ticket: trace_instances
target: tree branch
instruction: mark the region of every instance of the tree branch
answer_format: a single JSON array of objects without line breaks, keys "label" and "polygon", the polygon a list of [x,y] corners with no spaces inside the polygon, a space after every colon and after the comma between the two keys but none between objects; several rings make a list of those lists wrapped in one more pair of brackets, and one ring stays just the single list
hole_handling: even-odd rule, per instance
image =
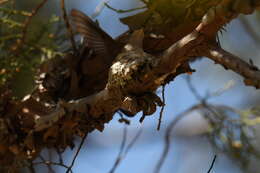
[{"label": "tree branch", "polygon": [[201,104],[198,105],[196,105],[190,108],[176,116],[176,118],[171,121],[166,130],[166,132],[164,138],[164,146],[163,151],[157,163],[155,168],[154,173],[159,173],[162,167],[164,162],[168,155],[170,147],[171,141],[171,137],[172,131],[178,122],[183,118],[188,115],[191,115],[188,113],[190,113],[195,110],[203,108]]},{"label": "tree branch", "polygon": [[230,69],[239,74],[246,79],[244,81],[246,85],[256,86],[254,87],[259,88],[260,86],[260,71],[257,67],[252,64],[247,63],[240,58],[232,54],[217,46],[209,46],[209,48],[205,50],[205,52],[204,56],[206,56],[211,59],[217,63],[222,65],[223,66],[227,69]]}]

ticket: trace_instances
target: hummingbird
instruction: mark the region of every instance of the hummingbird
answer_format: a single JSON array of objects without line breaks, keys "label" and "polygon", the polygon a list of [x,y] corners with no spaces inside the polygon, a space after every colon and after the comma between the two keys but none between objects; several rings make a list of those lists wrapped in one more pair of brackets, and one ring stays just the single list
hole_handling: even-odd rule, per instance
[{"label": "hummingbird", "polygon": [[[87,96],[99,91],[105,88],[107,81],[109,69],[117,55],[120,53],[124,45],[124,44],[116,41],[104,31],[100,28],[98,24],[93,21],[86,15],[82,12],[78,10],[73,9],[71,12],[72,20],[74,26],[77,32],[78,33],[83,36],[84,40],[83,43],[80,57],[81,61],[79,64],[79,69],[83,75],[79,85],[81,92],[80,91],[81,96]],[[89,54],[90,49],[91,55],[85,53],[86,49]]]},{"label": "hummingbird", "polygon": [[[84,84],[81,86],[82,90],[86,91],[89,95],[102,89],[106,86],[109,76],[109,70],[111,71],[110,67],[115,65],[114,61],[115,62],[120,61],[132,61],[131,59],[135,58],[140,60],[147,55],[143,50],[143,40],[144,34],[142,29],[135,31],[131,34],[129,36],[127,43],[120,42],[113,39],[106,33],[94,22],[87,16],[83,13],[77,10],[73,9],[71,12],[72,19],[77,32],[84,37],[83,47],[84,46],[92,50],[93,54],[85,59],[83,58],[81,65],[81,69],[83,74],[85,78]],[[144,101],[143,97],[142,90],[143,89],[139,88],[132,91],[133,97],[139,98]],[[125,109],[118,109],[126,115],[131,117],[135,115],[137,112],[132,112]],[[145,114],[151,114],[150,112]],[[138,93],[141,92],[141,95]]]},{"label": "hummingbird", "polygon": [[[87,96],[95,93],[102,89],[106,87],[108,77],[109,69],[113,62],[117,60],[119,55],[131,48],[132,45],[141,44],[138,40],[133,38],[140,35],[137,35],[129,39],[131,44],[125,44],[121,42],[115,40],[99,27],[97,23],[93,22],[90,18],[82,12],[78,10],[73,9],[71,12],[72,20],[77,32],[84,37],[83,45],[83,49],[81,55],[82,63],[80,63],[80,68],[82,73],[84,77],[83,81],[79,86],[82,91],[80,92],[81,96]],[[130,112],[123,109],[118,110],[130,117],[135,116]],[[90,49],[93,53],[89,56],[84,55],[85,49]],[[88,58],[83,58],[85,56]]]}]

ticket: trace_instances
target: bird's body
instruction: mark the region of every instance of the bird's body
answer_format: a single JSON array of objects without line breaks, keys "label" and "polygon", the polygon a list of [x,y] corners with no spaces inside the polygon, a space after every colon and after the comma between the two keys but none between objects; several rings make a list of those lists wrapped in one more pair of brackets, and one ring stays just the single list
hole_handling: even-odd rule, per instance
[{"label": "bird's body", "polygon": [[[63,65],[53,69],[46,75],[48,80],[44,79],[43,84],[47,91],[51,91],[54,98],[67,100],[76,99],[92,95],[106,88],[110,89],[114,87],[116,93],[119,89],[126,102],[122,103],[123,112],[129,116],[132,116],[141,110],[143,110],[144,115],[151,115],[156,109],[156,105],[162,105],[158,96],[154,93],[157,87],[156,81],[159,76],[153,75],[153,71],[157,66],[160,60],[160,56],[153,54],[145,53],[150,51],[143,50],[143,40],[145,36],[143,29],[136,30],[126,35],[127,37],[124,41],[120,40],[114,40],[107,34],[94,22],[87,16],[83,13],[77,10],[72,10],[71,12],[72,20],[77,32],[83,36],[84,40],[83,44],[80,45],[78,53],[73,54],[69,53],[61,60]],[[57,78],[61,80],[61,84],[49,87],[48,86],[52,78]],[[132,104],[128,104],[129,100],[132,100]]]},{"label": "bird's body", "polygon": [[[137,100],[143,100],[147,97],[151,98],[151,93],[154,94],[152,89],[150,95],[141,84],[139,80],[144,80],[143,82],[150,79],[138,79],[140,74],[155,64],[149,64],[149,58],[153,58],[152,55],[148,54],[143,51],[143,42],[144,34],[142,29],[133,32],[128,38],[126,44],[123,44],[114,40],[96,25],[91,19],[81,12],[76,10],[72,10],[71,15],[75,24],[77,32],[81,34],[85,39],[84,45],[93,51],[93,55],[83,61],[85,62],[80,65],[85,78],[84,85],[80,88],[91,94],[96,91],[102,90],[106,86],[108,87],[119,86],[121,91],[126,93],[125,97],[140,98]],[[119,109],[125,114],[132,117],[136,112],[128,109]],[[152,113],[154,109],[151,111],[144,111],[146,115]],[[136,105],[140,108],[135,109],[141,111],[140,104],[142,101]],[[149,105],[156,105],[153,103],[145,103],[146,107]],[[149,98],[147,102],[153,102]],[[141,103],[142,107],[145,105]],[[146,91],[146,93],[142,92]]]}]

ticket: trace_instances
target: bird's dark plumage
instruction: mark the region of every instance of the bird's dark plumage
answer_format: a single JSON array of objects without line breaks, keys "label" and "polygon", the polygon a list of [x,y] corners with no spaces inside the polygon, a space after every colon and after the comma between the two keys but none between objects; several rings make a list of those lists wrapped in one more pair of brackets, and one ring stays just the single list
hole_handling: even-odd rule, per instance
[{"label": "bird's dark plumage", "polygon": [[115,57],[120,51],[122,47],[122,46],[115,41],[96,24],[98,23],[93,22],[90,18],[83,13],[77,10],[73,9],[71,12],[71,15],[77,32],[81,34],[86,40],[87,45],[86,46],[90,48],[94,51],[97,56],[105,56],[105,58],[110,60],[115,58]]},{"label": "bird's dark plumage", "polygon": [[[94,53],[91,58],[85,59],[81,65],[81,69],[84,75],[84,81],[82,85],[80,85],[80,89],[84,90],[87,96],[88,95],[92,94],[101,90],[106,86],[107,82],[109,69],[112,64],[114,60],[118,60],[121,56],[122,52],[125,52],[125,54],[129,51],[126,47],[130,49],[135,49],[131,51],[137,51],[142,48],[143,33],[139,31],[134,34],[130,37],[126,46],[122,43],[114,40],[106,33],[94,22],[87,16],[83,13],[75,9],[71,11],[72,20],[77,32],[84,37],[84,41],[83,45],[89,49],[95,52]],[[120,109],[123,113],[129,116],[135,115],[126,110]]]}]

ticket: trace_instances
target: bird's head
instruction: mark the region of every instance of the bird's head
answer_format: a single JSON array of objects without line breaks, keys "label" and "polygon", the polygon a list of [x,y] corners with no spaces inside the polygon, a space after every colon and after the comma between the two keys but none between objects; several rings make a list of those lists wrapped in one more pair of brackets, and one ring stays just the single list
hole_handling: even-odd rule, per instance
[{"label": "bird's head", "polygon": [[128,42],[124,47],[124,51],[142,50],[143,50],[143,44],[144,34],[143,29],[139,29],[139,30],[134,31],[130,37]]}]

